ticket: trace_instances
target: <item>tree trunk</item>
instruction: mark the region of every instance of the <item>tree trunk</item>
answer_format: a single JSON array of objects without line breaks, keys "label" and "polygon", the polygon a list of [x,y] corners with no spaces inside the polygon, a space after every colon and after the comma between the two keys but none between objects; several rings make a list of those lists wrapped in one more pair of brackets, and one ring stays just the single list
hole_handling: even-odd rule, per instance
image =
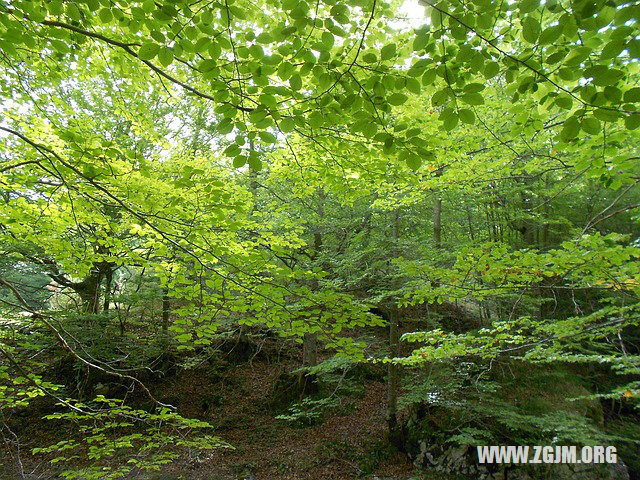
[{"label": "tree trunk", "polygon": [[317,365],[318,362],[317,357],[317,333],[305,333],[303,339],[303,367],[308,367]]},{"label": "tree trunk", "polygon": [[[388,371],[387,415],[388,430],[392,436],[397,431],[398,427],[397,422],[397,401],[399,381],[398,365],[389,362]],[[398,325],[398,309],[394,305],[391,310],[390,318],[389,343],[390,357],[394,358],[398,356],[399,332]]]},{"label": "tree trunk", "polygon": [[[306,332],[303,337],[303,367],[311,367],[318,364],[317,349],[317,332]],[[313,394],[318,392],[318,380],[315,374],[304,373],[303,379],[304,381],[303,392],[306,394]],[[324,205],[326,194],[321,187],[318,193],[318,200],[317,215],[319,220],[317,224],[316,228],[321,228],[324,215]],[[323,244],[323,239],[321,231],[314,232],[313,251],[313,259],[315,260],[322,254]],[[320,289],[317,279],[313,279],[311,287],[314,291]],[[322,259],[320,261],[322,267]]]},{"label": "tree trunk", "polygon": [[433,219],[434,225],[434,244],[436,249],[441,249],[441,210],[442,200],[437,196],[434,201]]},{"label": "tree trunk", "polygon": [[108,311],[110,307],[111,297],[111,293],[113,277],[113,271],[110,267],[105,273],[105,289],[104,296],[103,311],[106,312]]},{"label": "tree trunk", "polygon": [[[317,333],[305,333],[303,339],[303,366],[306,367],[317,365]],[[323,244],[323,239],[321,231],[314,232],[313,253],[314,260],[322,254]],[[326,198],[326,194],[322,188],[318,191],[318,200],[317,215],[319,219],[318,224],[318,229],[321,225],[324,216],[324,203]],[[312,283],[312,288],[317,290],[319,287],[317,280],[314,279]]]},{"label": "tree trunk", "polygon": [[[436,249],[441,249],[441,213],[442,201],[439,189],[436,189],[433,209],[434,237],[434,244]],[[443,172],[443,167],[440,167],[436,173],[436,177],[441,177]],[[394,240],[397,241],[397,236],[394,236]],[[394,234],[398,234],[397,233],[394,229]]]},{"label": "tree trunk", "polygon": [[[392,443],[397,443],[398,437],[397,403],[399,380],[399,370],[397,364],[391,362],[388,364],[387,419],[389,434]],[[396,358],[398,354],[399,329],[398,309],[394,302],[391,308],[390,316],[389,339],[389,353],[391,358]],[[394,244],[393,251],[393,257],[399,256],[398,242],[399,234],[399,209],[394,210],[393,227],[393,240]]]},{"label": "tree trunk", "polygon": [[466,209],[467,217],[469,232],[470,239],[474,242],[475,238],[473,226],[473,220],[471,212],[468,205],[467,205]]},{"label": "tree trunk", "polygon": [[92,314],[98,314],[99,289],[101,281],[101,274],[99,269],[94,267],[86,278],[81,282],[77,283],[72,286],[73,290],[79,295],[83,303],[83,308],[84,312]]},{"label": "tree trunk", "polygon": [[170,312],[170,299],[168,293],[168,287],[163,287],[162,306],[162,335],[165,342],[167,341],[168,337],[169,316]]},{"label": "tree trunk", "polygon": [[549,206],[550,200],[549,193],[551,188],[549,174],[545,178],[545,196],[543,197],[544,207],[544,223],[542,233],[541,247],[545,252],[549,246],[549,228],[550,210]]}]

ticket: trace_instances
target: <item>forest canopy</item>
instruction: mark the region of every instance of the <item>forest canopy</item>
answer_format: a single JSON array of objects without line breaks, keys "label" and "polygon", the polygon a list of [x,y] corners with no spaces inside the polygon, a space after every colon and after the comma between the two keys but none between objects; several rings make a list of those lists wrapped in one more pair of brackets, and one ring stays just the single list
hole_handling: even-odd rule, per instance
[{"label": "forest canopy", "polygon": [[[186,458],[206,458],[211,469],[234,447],[241,453],[256,429],[224,423],[242,397],[251,398],[251,422],[259,417],[284,436],[359,412],[363,403],[379,405],[379,438],[423,470],[438,467],[445,475],[469,474],[468,465],[437,460],[477,445],[616,445],[626,473],[640,479],[640,380],[640,189],[640,74],[640,6],[629,0],[422,1],[410,9],[397,0],[206,0],[0,0],[0,429],[4,445],[1,478],[26,478],[38,469],[53,478],[104,479],[149,477],[154,471],[180,473]],[[316,470],[316,478],[354,478],[375,472],[384,463],[379,445],[374,456],[348,457],[358,470],[338,477]],[[256,468],[262,478],[305,478],[272,462]],[[260,388],[245,386],[260,377]]]}]

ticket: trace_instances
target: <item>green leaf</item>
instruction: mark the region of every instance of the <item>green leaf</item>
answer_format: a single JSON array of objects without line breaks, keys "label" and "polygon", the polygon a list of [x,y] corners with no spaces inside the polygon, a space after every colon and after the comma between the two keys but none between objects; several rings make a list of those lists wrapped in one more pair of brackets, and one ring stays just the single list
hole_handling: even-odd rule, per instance
[{"label": "green leaf", "polygon": [[218,124],[216,128],[217,130],[221,135],[225,135],[229,133],[233,130],[233,124],[231,119],[229,118],[225,118]]},{"label": "green leaf", "polygon": [[585,70],[585,74],[587,77],[592,76],[594,85],[603,86],[614,85],[624,76],[624,72],[620,70],[616,69],[608,68],[602,65],[596,65],[596,66],[589,68]]},{"label": "green leaf", "polygon": [[391,43],[384,46],[380,51],[380,56],[382,61],[388,60],[394,57],[396,53],[396,45],[395,43]]},{"label": "green leaf", "polygon": [[552,44],[558,40],[561,36],[563,32],[563,25],[556,25],[547,28],[540,34],[539,39],[539,44],[544,45]]},{"label": "green leaf", "polygon": [[571,96],[566,94],[561,94],[563,95],[558,96],[555,101],[554,103],[559,107],[568,110],[572,108],[573,104],[573,100]]},{"label": "green leaf", "polygon": [[166,67],[172,63],[174,58],[173,51],[171,48],[167,47],[161,47],[158,53],[158,59],[161,64],[165,67]]},{"label": "green leaf", "polygon": [[417,95],[420,94],[421,90],[421,85],[419,81],[414,78],[410,77],[409,77],[405,80],[407,81],[406,86],[407,90]]},{"label": "green leaf", "polygon": [[447,117],[443,123],[442,128],[446,131],[450,131],[454,129],[457,126],[459,118],[457,114],[453,113],[451,116]]},{"label": "green leaf", "polygon": [[244,166],[247,162],[247,158],[245,156],[239,155],[233,159],[233,165],[235,168],[239,168]]},{"label": "green leaf", "polygon": [[477,93],[482,91],[486,88],[484,84],[476,83],[470,83],[466,85],[465,84],[464,90],[465,92],[472,93]]},{"label": "green leaf", "polygon": [[47,8],[51,14],[56,16],[60,15],[64,12],[64,8],[61,0],[54,0],[49,3]]},{"label": "green leaf", "polygon": [[369,52],[363,55],[363,61],[366,63],[374,63],[377,61],[377,57],[374,53],[370,52]]},{"label": "green leaf", "polygon": [[407,101],[408,97],[405,95],[401,93],[394,93],[387,98],[387,100],[391,105],[398,106],[403,104]]},{"label": "green leaf", "polygon": [[225,149],[223,153],[226,156],[230,157],[234,157],[238,156],[241,152],[241,151],[240,147],[236,144],[234,143]]},{"label": "green leaf", "polygon": [[293,118],[289,117],[285,117],[279,122],[279,126],[280,130],[284,133],[292,132],[295,128],[295,122]]},{"label": "green leaf", "polygon": [[483,96],[479,93],[478,92],[475,92],[471,93],[466,93],[461,96],[461,100],[468,104],[473,105],[480,105],[484,104],[484,100]]},{"label": "green leaf", "polygon": [[211,59],[213,60],[217,60],[220,56],[222,51],[222,48],[219,43],[213,42],[212,41],[209,45],[207,50]]},{"label": "green leaf", "polygon": [[262,161],[256,156],[250,156],[248,160],[249,165],[251,169],[257,171],[261,171],[262,169]]},{"label": "green leaf", "polygon": [[437,74],[437,69],[433,68],[426,71],[425,72],[422,77],[421,81],[424,86],[428,86],[432,85],[435,81]]},{"label": "green leaf", "polygon": [[17,51],[14,42],[9,41],[1,39],[0,40],[0,51],[4,52],[6,55],[13,56],[17,54]]},{"label": "green leaf", "polygon": [[484,69],[484,74],[485,78],[490,79],[494,77],[498,74],[500,70],[500,66],[497,62],[493,61],[488,63],[487,63]]},{"label": "green leaf", "polygon": [[564,141],[570,140],[574,138],[578,135],[580,129],[580,125],[575,117],[571,117],[565,121],[563,128],[560,134],[560,138]]},{"label": "green leaf", "polygon": [[274,95],[267,94],[263,93],[264,94],[261,94],[258,100],[259,100],[260,104],[261,104],[268,108],[276,108],[277,106],[277,101]]},{"label": "green leaf", "polygon": [[268,44],[272,42],[273,40],[272,36],[267,32],[262,32],[256,37],[256,41],[263,44]]},{"label": "green leaf", "polygon": [[535,10],[539,7],[541,1],[537,0],[523,0],[518,3],[518,7],[521,14],[524,14],[529,13]]},{"label": "green leaf", "polygon": [[409,152],[406,156],[405,154],[404,160],[407,165],[411,170],[416,171],[421,167],[422,161],[420,157],[416,154]]},{"label": "green leaf", "polygon": [[601,59],[611,59],[617,57],[621,53],[624,48],[625,40],[623,39],[614,39],[605,45],[602,50],[600,56]]},{"label": "green leaf", "polygon": [[458,115],[460,119],[463,123],[471,125],[475,123],[475,115],[473,111],[469,109],[461,109],[458,111]]},{"label": "green leaf", "polygon": [[414,39],[412,46],[413,51],[418,51],[422,50],[426,47],[428,43],[430,38],[430,34],[426,31],[422,31],[418,33]]},{"label": "green leaf", "polygon": [[198,69],[202,72],[205,73],[210,72],[217,68],[217,63],[215,60],[209,59],[205,59],[198,65]]},{"label": "green leaf", "polygon": [[637,129],[640,125],[640,114],[633,114],[626,116],[624,121],[625,123],[625,127],[629,130],[633,130]]},{"label": "green leaf", "polygon": [[73,3],[68,3],[66,9],[66,13],[69,18],[74,21],[78,21],[81,19],[81,15],[80,11],[77,6]]},{"label": "green leaf", "polygon": [[259,135],[262,140],[267,143],[275,143],[277,142],[277,138],[272,133],[265,131],[260,131]]},{"label": "green leaf", "polygon": [[144,0],[143,4],[142,2],[142,7],[145,12],[150,13],[154,11],[156,9],[155,0]]},{"label": "green leaf", "polygon": [[99,17],[103,24],[104,23],[109,23],[113,18],[112,14],[110,9],[106,8],[102,8],[99,12]]},{"label": "green leaf", "polygon": [[334,36],[329,32],[326,31],[322,33],[322,43],[329,49],[333,48],[334,42]]},{"label": "green leaf", "polygon": [[248,50],[252,57],[258,60],[264,58],[264,50],[261,45],[257,44],[254,44],[250,46]]},{"label": "green leaf", "polygon": [[640,87],[634,87],[624,93],[624,101],[629,103],[640,102]]},{"label": "green leaf", "polygon": [[600,121],[593,117],[587,117],[582,120],[580,125],[582,130],[591,135],[596,135],[600,133],[601,129],[601,125]]},{"label": "green leaf", "polygon": [[292,90],[297,91],[301,89],[302,85],[302,80],[300,75],[301,74],[295,73],[290,77],[289,82],[289,86],[290,86]]},{"label": "green leaf", "polygon": [[449,107],[443,110],[439,116],[439,119],[444,123],[440,126],[446,131],[451,131],[458,125],[459,117],[457,113],[454,109]]},{"label": "green leaf", "polygon": [[621,114],[615,110],[604,108],[598,108],[592,113],[596,118],[602,121],[609,122],[614,122],[621,118]]},{"label": "green leaf", "polygon": [[536,19],[531,16],[528,16],[523,19],[523,26],[522,35],[525,41],[532,44],[536,43],[537,40],[540,34],[540,22]]},{"label": "green leaf", "polygon": [[346,16],[349,14],[349,10],[347,6],[339,3],[331,7],[330,13],[333,18],[341,17]]},{"label": "green leaf", "polygon": [[325,120],[324,117],[321,112],[317,111],[315,111],[309,116],[308,121],[309,125],[313,128],[317,128],[323,125]]},{"label": "green leaf", "polygon": [[149,42],[143,44],[138,51],[138,57],[142,60],[150,60],[154,59],[159,52],[160,47],[157,43]]}]

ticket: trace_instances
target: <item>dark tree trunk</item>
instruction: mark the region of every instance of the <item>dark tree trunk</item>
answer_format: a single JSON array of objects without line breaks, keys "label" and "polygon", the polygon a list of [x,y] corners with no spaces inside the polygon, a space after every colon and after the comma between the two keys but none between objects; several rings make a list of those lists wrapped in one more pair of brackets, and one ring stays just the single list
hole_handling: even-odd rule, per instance
[{"label": "dark tree trunk", "polygon": [[318,364],[317,355],[317,333],[306,333],[303,338],[303,366],[306,367],[314,366]]},{"label": "dark tree trunk", "polygon": [[102,277],[100,270],[94,267],[86,278],[82,282],[74,283],[71,287],[80,297],[83,303],[83,311],[87,313],[97,314],[99,310],[99,301],[101,277]]}]

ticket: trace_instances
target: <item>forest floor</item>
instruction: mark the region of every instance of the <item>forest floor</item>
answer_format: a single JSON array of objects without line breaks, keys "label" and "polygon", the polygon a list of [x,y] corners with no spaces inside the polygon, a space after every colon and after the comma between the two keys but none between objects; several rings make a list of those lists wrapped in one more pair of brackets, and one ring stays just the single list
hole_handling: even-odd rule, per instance
[{"label": "forest floor", "polygon": [[[415,469],[405,455],[389,448],[386,439],[385,405],[386,387],[381,381],[368,381],[360,397],[354,399],[350,409],[339,416],[330,416],[318,425],[296,428],[277,418],[268,405],[269,397],[286,365],[263,362],[253,362],[232,367],[225,372],[224,379],[213,384],[206,379],[206,372],[196,369],[183,372],[175,377],[173,386],[166,386],[179,393],[179,409],[183,415],[203,418],[219,428],[218,435],[235,448],[214,451],[206,456],[172,464],[165,472],[167,479],[181,478],[197,480],[266,479],[300,480],[305,479],[350,479],[368,477],[401,479],[416,478]],[[202,399],[207,399],[212,391],[218,392],[220,404],[203,411]]]},{"label": "forest floor", "polygon": [[[282,381],[300,366],[297,348],[280,356],[250,354],[240,359],[228,354],[204,360],[195,366],[177,366],[164,377],[147,384],[156,399],[176,406],[181,415],[206,421],[215,427],[215,434],[232,447],[188,454],[166,466],[160,473],[148,474],[140,473],[129,478],[143,480],[285,480],[364,479],[415,480],[423,478],[404,454],[395,450],[386,439],[386,387],[383,380],[384,368],[374,374],[370,371],[345,382],[356,386],[354,392],[337,396],[340,406],[328,412],[320,422],[305,426],[296,426],[275,416],[286,411],[286,407],[274,408],[273,399],[280,389]],[[33,476],[22,477],[12,473],[10,457],[0,461],[0,480],[24,478],[44,480],[57,479],[58,464],[51,466],[41,454],[34,457],[27,454],[33,447],[51,445],[60,434],[73,435],[73,428],[41,417],[58,409],[45,397],[16,418],[16,434],[27,441],[21,447],[24,472],[37,471]],[[58,375],[69,375],[59,369]],[[147,397],[138,400],[149,403]]]}]

